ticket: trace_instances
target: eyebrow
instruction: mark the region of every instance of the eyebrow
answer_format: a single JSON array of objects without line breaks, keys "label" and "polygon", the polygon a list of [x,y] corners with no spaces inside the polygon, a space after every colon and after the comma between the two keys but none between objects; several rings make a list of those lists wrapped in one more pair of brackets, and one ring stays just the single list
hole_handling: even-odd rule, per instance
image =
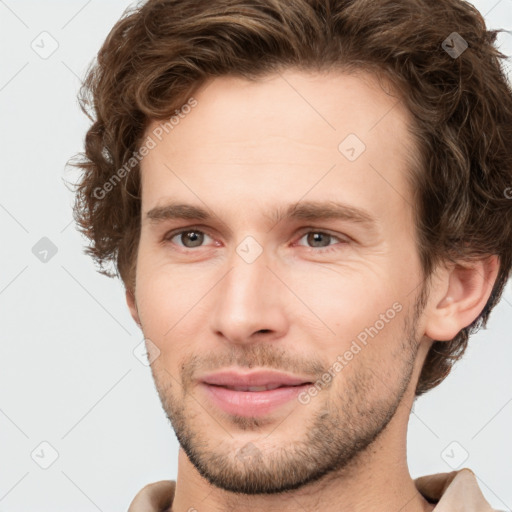
[{"label": "eyebrow", "polygon": [[[377,220],[366,210],[335,201],[302,201],[302,202],[281,206],[270,212],[263,213],[265,218],[274,225],[284,220],[318,221],[323,220],[344,220],[361,226],[369,231],[375,231],[377,227]],[[164,205],[155,207],[148,211],[145,216],[153,225],[168,220],[180,219],[185,220],[195,220],[208,221],[217,216],[202,207],[176,202],[172,202]]]}]

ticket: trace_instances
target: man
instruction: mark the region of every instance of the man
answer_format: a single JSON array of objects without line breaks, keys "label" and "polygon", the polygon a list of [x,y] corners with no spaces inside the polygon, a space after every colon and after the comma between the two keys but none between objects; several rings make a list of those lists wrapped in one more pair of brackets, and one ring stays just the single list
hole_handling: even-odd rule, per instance
[{"label": "man", "polygon": [[75,208],[79,227],[92,241],[89,251],[107,275],[113,275],[103,264],[113,261],[125,285],[128,308],[144,335],[157,391],[180,444],[177,481],[161,481],[144,487],[133,500],[129,511],[400,511],[491,510],[470,468],[412,479],[407,468],[405,435],[414,399],[440,383],[466,348],[469,334],[485,322],[501,295],[512,265],[512,211],[508,192],[512,176],[512,95],[493,44],[496,36],[471,5],[460,1],[280,0],[150,0],[123,16],[110,33],[84,85],[82,104],[94,104],[95,122],[89,131]]}]

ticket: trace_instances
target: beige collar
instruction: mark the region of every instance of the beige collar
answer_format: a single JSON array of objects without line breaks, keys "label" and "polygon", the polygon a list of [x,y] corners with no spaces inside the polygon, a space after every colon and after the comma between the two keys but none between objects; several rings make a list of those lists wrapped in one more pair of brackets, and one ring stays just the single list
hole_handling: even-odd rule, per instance
[{"label": "beige collar", "polygon": [[[431,502],[436,503],[434,512],[495,512],[485,499],[478,485],[475,474],[468,467],[457,471],[427,475],[416,478],[414,482],[419,492]],[[176,482],[171,480],[162,480],[147,485],[139,491],[129,507],[128,512],[172,512],[171,508],[175,490]]]},{"label": "beige collar", "polygon": [[475,475],[471,469],[467,468],[462,468],[461,470],[444,473],[440,473],[419,477],[414,480],[417,489],[425,498],[432,502],[437,502],[434,512],[489,512],[494,511],[484,497],[479,487]]}]

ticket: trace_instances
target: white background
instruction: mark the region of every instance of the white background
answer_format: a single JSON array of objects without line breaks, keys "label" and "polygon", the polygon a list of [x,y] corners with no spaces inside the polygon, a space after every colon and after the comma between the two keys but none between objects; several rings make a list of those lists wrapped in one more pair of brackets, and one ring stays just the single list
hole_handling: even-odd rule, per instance
[{"label": "white background", "polygon": [[[138,490],[151,481],[176,478],[178,443],[157,397],[150,371],[132,353],[143,338],[128,313],[121,283],[96,273],[92,260],[83,254],[83,240],[73,226],[71,208],[73,198],[62,178],[72,181],[74,171],[65,163],[83,148],[83,141],[89,122],[79,109],[76,97],[80,81],[111,28],[131,2],[123,1],[30,1],[0,0],[0,138],[2,150],[0,200],[1,245],[0,261],[0,511],[125,511]],[[494,508],[512,510],[512,405],[511,340],[512,288],[509,282],[506,294],[492,315],[487,329],[474,336],[465,356],[442,385],[417,400],[411,418],[407,444],[412,477],[452,470],[443,456],[446,447],[456,459],[466,450],[469,456],[460,467],[468,466],[475,472],[484,495]],[[512,29],[512,0],[474,2],[491,28]],[[58,49],[47,59],[41,58],[30,45],[45,30],[58,42]],[[31,251],[43,236],[51,240],[58,252],[44,264]],[[501,35],[499,41],[505,54],[512,55],[512,34]],[[51,462],[52,449],[39,443],[48,442],[59,456],[47,470],[37,465]]]}]

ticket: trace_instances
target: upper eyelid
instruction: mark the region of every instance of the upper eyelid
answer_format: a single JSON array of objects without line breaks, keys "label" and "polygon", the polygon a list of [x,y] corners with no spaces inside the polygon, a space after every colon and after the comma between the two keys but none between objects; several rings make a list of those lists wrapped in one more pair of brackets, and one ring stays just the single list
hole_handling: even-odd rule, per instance
[{"label": "upper eyelid", "polygon": [[203,233],[213,238],[213,236],[209,230],[199,226],[191,226],[183,228],[178,228],[170,230],[163,235],[163,240],[169,240],[180,234],[192,231],[195,231]]}]

